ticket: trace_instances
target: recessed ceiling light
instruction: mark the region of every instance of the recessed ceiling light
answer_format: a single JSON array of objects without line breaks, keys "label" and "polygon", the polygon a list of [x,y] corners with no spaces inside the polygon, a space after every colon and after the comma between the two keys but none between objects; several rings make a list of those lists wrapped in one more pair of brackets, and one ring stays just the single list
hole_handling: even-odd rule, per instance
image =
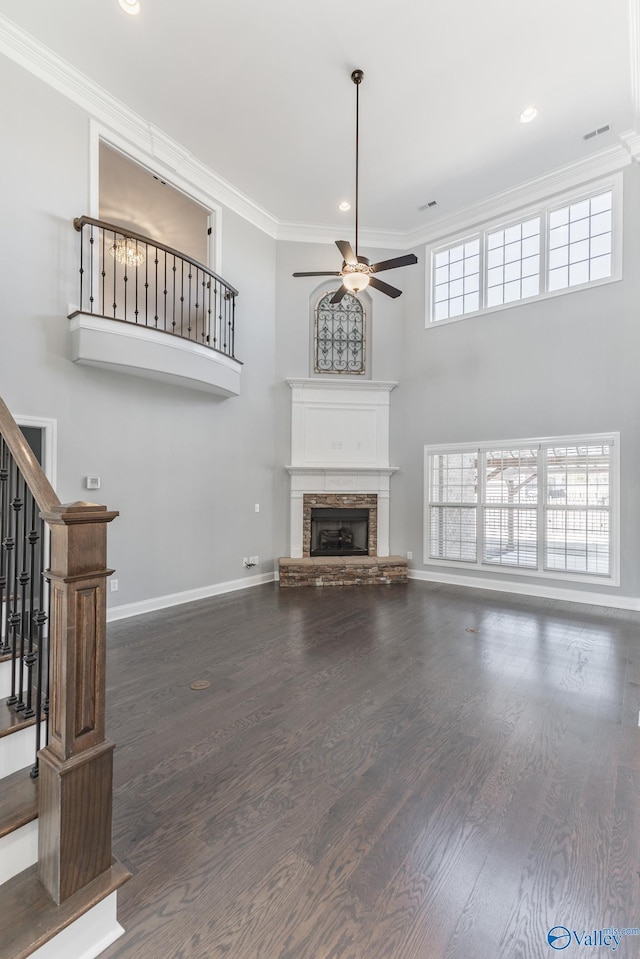
[{"label": "recessed ceiling light", "polygon": [[343,212],[348,212],[351,208],[351,204],[347,201],[342,201],[338,206],[339,210]]},{"label": "recessed ceiling light", "polygon": [[528,123],[534,120],[539,112],[535,106],[530,106],[525,109],[521,113],[519,118],[521,123]]},{"label": "recessed ceiling light", "polygon": [[127,13],[131,15],[135,15],[139,14],[141,8],[139,0],[118,0],[119,6]]}]

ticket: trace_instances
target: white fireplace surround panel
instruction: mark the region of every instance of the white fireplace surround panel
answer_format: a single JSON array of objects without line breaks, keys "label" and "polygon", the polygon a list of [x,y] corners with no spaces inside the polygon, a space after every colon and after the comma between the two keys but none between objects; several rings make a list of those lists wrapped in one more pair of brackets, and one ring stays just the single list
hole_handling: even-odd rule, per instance
[{"label": "white fireplace surround panel", "polygon": [[292,379],[288,381],[292,393],[291,466],[377,467],[384,468],[389,466],[389,394],[396,384],[392,382],[345,382]]},{"label": "white fireplace surround panel", "polygon": [[378,498],[378,533],[377,556],[390,556],[389,512],[390,477],[397,468],[389,465],[389,401],[394,382],[346,382],[288,379],[292,394],[291,464],[286,468],[291,477],[290,533],[290,558],[303,558],[303,498],[305,493],[339,493],[352,492],[376,494]]}]

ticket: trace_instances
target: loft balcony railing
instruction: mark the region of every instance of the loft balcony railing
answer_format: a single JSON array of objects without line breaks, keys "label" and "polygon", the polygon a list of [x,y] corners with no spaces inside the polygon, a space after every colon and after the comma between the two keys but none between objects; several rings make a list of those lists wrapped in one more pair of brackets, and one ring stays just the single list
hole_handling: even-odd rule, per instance
[{"label": "loft balcony railing", "polygon": [[74,227],[81,235],[80,264],[80,307],[69,318],[82,313],[161,331],[199,344],[235,359],[235,308],[238,291],[206,266],[165,245],[145,236],[98,219],[82,216],[74,220]]}]

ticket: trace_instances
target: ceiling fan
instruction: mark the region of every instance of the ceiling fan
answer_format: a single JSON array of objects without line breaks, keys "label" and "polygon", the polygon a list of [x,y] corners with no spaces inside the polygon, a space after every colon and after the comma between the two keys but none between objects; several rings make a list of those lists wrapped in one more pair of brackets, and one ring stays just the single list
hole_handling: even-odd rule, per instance
[{"label": "ceiling fan", "polygon": [[318,276],[337,276],[342,278],[342,284],[331,299],[330,303],[339,303],[347,293],[358,293],[369,285],[393,298],[400,296],[402,291],[379,279],[375,274],[388,270],[417,263],[417,257],[413,254],[409,254],[371,264],[368,258],[358,254],[358,220],[359,208],[358,203],[359,181],[359,88],[364,75],[362,70],[356,69],[351,73],[351,78],[356,87],[356,178],[355,201],[355,251],[347,240],[336,240],[335,242],[343,258],[342,270],[334,272],[294,272],[293,277]]}]

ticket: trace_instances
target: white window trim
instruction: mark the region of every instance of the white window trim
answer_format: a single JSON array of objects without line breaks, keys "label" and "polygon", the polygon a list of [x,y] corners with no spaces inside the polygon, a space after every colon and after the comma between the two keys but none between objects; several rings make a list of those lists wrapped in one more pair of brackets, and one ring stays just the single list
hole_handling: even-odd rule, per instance
[{"label": "white window trim", "polygon": [[[444,237],[426,247],[425,293],[426,313],[425,323],[426,329],[435,329],[454,323],[544,300],[605,285],[622,279],[623,187],[623,173],[620,171],[604,178],[591,181],[571,190],[485,222],[476,229]],[[547,284],[548,242],[548,219],[551,212],[566,205],[591,197],[607,190],[612,190],[612,271],[610,276],[578,285],[551,291],[545,290],[531,297],[492,306],[482,306],[475,311],[441,320],[432,320],[433,306],[432,276],[435,254],[454,246],[480,238],[480,284],[482,301],[486,297],[485,252],[487,234],[496,230],[507,229],[535,216],[541,216],[540,285]]]},{"label": "white window trim", "polygon": [[[488,441],[469,443],[426,445],[424,449],[423,559],[423,565],[453,568],[507,576],[613,586],[619,587],[620,581],[620,432],[597,433]],[[611,524],[610,557],[611,568],[609,574],[599,575],[574,571],[544,570],[544,537],[539,538],[538,569],[532,569],[487,563],[482,561],[479,547],[476,562],[463,560],[439,559],[429,556],[430,530],[429,485],[429,456],[436,454],[482,452],[492,449],[505,449],[544,445],[573,446],[598,445],[607,443],[611,448],[610,503],[609,510]],[[479,497],[476,502],[477,530],[481,530],[481,512],[483,505]],[[536,508],[539,522],[544,512],[544,502],[539,502]],[[480,547],[482,533],[475,539]]]}]

